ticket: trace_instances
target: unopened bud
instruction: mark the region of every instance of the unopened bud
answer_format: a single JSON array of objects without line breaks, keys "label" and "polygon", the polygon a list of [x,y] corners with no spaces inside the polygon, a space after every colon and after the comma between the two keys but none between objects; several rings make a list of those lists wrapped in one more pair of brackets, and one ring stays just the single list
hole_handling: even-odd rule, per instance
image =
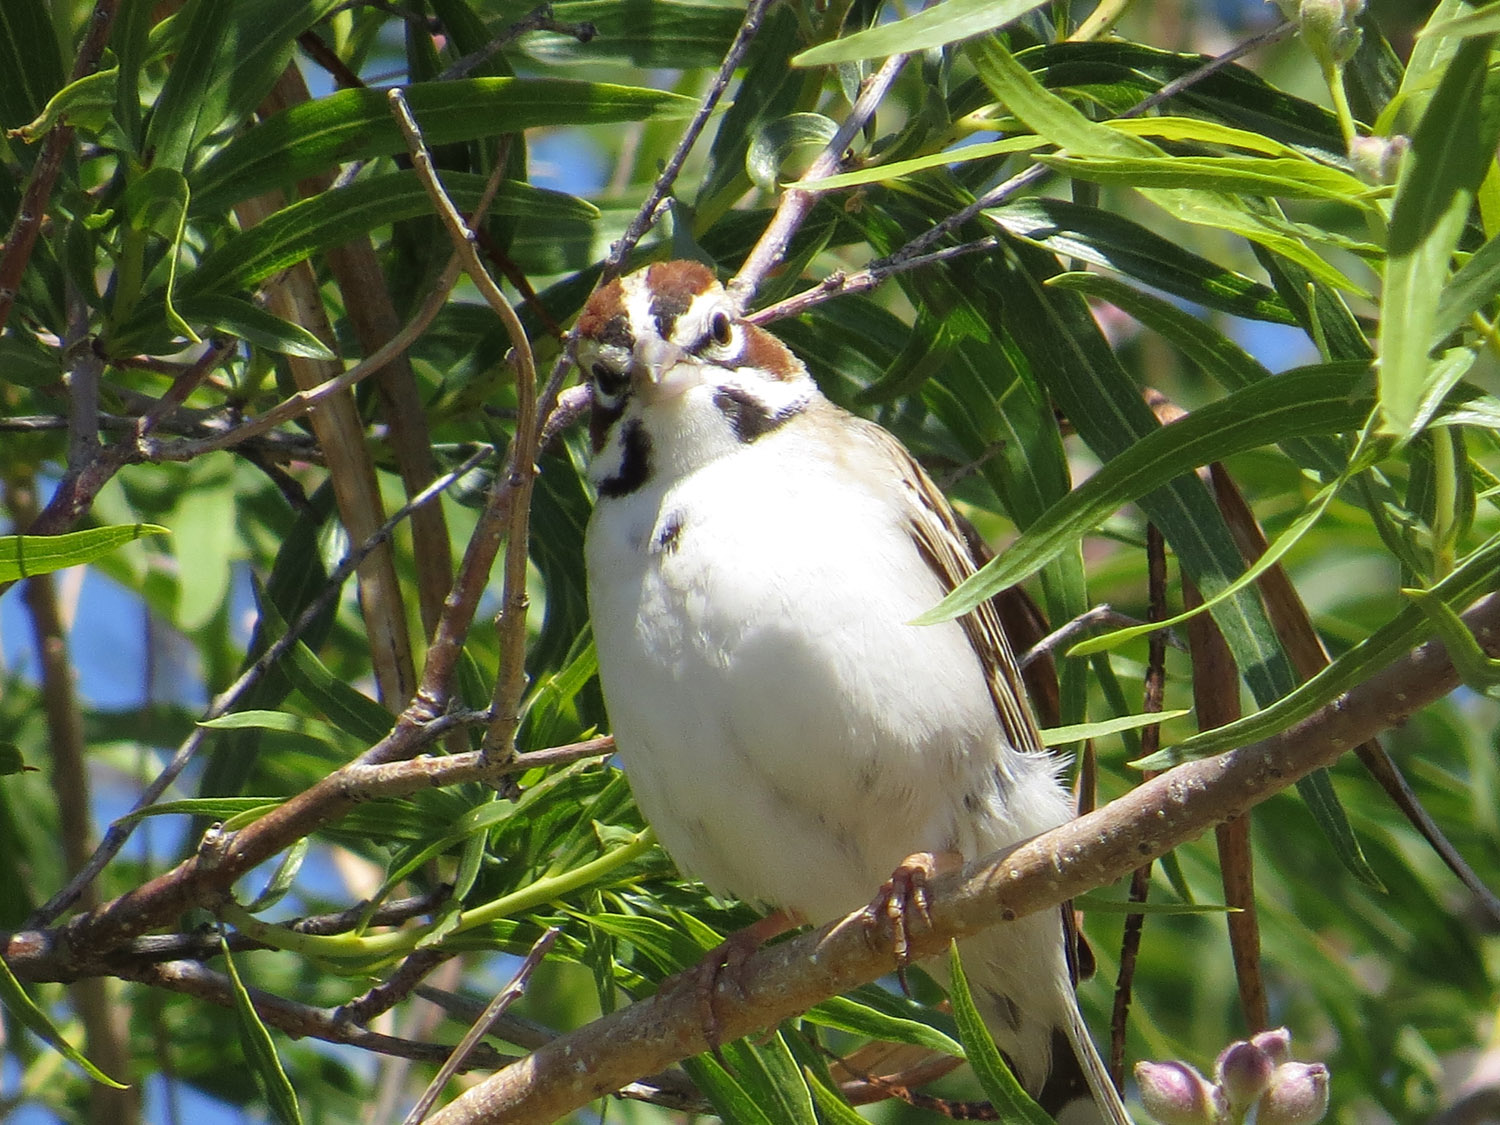
[{"label": "unopened bud", "polygon": [[1301,0],[1296,18],[1302,37],[1314,54],[1337,64],[1342,64],[1352,58],[1359,46],[1362,34],[1357,21],[1364,7],[1364,0]]},{"label": "unopened bud", "polygon": [[1329,1106],[1329,1072],[1324,1064],[1312,1063],[1286,1062],[1276,1068],[1270,1086],[1261,1102],[1257,1117],[1257,1125],[1313,1125],[1325,1116]]},{"label": "unopened bud", "polygon": [[1237,1041],[1223,1051],[1216,1062],[1215,1075],[1232,1114],[1242,1114],[1269,1088],[1275,1064],[1267,1053],[1251,1042]]},{"label": "unopened bud", "polygon": [[1215,1125],[1221,1118],[1222,1100],[1217,1089],[1203,1078],[1196,1069],[1185,1063],[1172,1061],[1163,1063],[1143,1062],[1136,1064],[1135,1073],[1145,1110],[1161,1125]]},{"label": "unopened bud", "polygon": [[1368,183],[1379,185],[1394,183],[1399,172],[1402,159],[1409,148],[1409,139],[1401,134],[1392,137],[1366,136],[1356,137],[1349,146],[1349,156],[1355,172],[1359,177]]},{"label": "unopened bud", "polygon": [[1283,1027],[1260,1032],[1250,1038],[1250,1043],[1264,1052],[1277,1066],[1290,1060],[1291,1032]]}]

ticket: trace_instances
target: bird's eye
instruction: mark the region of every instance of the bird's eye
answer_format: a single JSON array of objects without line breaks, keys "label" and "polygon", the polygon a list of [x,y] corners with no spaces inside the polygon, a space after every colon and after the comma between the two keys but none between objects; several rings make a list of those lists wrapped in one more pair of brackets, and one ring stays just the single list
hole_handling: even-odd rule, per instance
[{"label": "bird's eye", "polygon": [[715,343],[721,346],[728,345],[732,339],[732,320],[728,313],[723,311],[718,311],[712,315],[709,326],[710,334]]},{"label": "bird's eye", "polygon": [[597,362],[592,365],[591,374],[596,387],[601,394],[611,397],[616,396],[624,390],[628,380],[624,371],[618,370],[603,362]]}]

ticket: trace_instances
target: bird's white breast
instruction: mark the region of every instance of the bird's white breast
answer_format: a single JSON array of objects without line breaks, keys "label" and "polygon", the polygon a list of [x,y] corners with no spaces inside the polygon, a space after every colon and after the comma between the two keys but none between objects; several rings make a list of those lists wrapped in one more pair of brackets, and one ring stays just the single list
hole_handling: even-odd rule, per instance
[{"label": "bird's white breast", "polygon": [[[888,480],[850,481],[849,467],[803,436],[797,422],[696,470],[599,503],[588,529],[587,556],[591,608],[609,717],[637,800],[677,863],[715,888],[822,920],[865,903],[899,860],[917,850],[986,851],[1066,819],[1067,810],[1048,761],[1024,757],[1004,746],[980,666],[958,624],[918,627],[907,623],[944,593],[914,545],[894,499],[903,495],[895,464]],[[1019,783],[1042,797],[1020,815],[1010,811],[1005,792]]]}]

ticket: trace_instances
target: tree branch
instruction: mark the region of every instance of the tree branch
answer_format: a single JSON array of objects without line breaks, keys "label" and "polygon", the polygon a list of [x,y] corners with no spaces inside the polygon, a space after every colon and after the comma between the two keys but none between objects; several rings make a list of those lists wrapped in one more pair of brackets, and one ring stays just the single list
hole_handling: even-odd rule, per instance
[{"label": "tree branch", "polygon": [[[935,880],[930,889],[932,928],[911,936],[915,954],[926,957],[944,952],[950,940],[1048,908],[1114,880],[1254,806],[1455,688],[1460,680],[1442,643],[1430,640],[1281,734],[1221,755],[1176,766],[1101,809],[1022,844],[1005,855],[974,861],[959,874]],[[655,996],[615,1012],[540,1049],[474,1087],[430,1119],[432,1125],[473,1125],[504,1120],[509,1125],[551,1122],[636,1078],[708,1049],[692,970],[667,980]],[[744,1036],[890,971],[890,945],[859,911],[808,935],[758,951],[745,964],[743,1003],[726,988],[716,1002],[723,1040]],[[1500,593],[1481,598],[1463,618],[1488,653],[1500,652]]]}]

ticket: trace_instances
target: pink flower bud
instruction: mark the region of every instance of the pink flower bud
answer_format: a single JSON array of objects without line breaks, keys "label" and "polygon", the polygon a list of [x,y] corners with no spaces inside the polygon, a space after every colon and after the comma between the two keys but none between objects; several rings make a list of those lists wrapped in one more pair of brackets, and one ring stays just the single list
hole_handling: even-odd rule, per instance
[{"label": "pink flower bud", "polygon": [[1290,1060],[1291,1032],[1283,1027],[1260,1032],[1250,1038],[1250,1043],[1264,1052],[1277,1066]]},{"label": "pink flower bud", "polygon": [[1329,1106],[1329,1072],[1324,1064],[1312,1063],[1286,1062],[1276,1068],[1270,1086],[1261,1103],[1257,1118],[1258,1125],[1312,1125],[1324,1118]]},{"label": "pink flower bud", "polygon": [[1269,1088],[1275,1064],[1270,1055],[1253,1042],[1237,1041],[1223,1051],[1216,1062],[1215,1075],[1232,1114],[1242,1114]]},{"label": "pink flower bud", "polygon": [[1195,1068],[1185,1063],[1172,1061],[1163,1063],[1141,1062],[1136,1065],[1135,1072],[1144,1108],[1160,1125],[1215,1125],[1220,1120],[1222,1100],[1217,1089],[1205,1080]]}]

